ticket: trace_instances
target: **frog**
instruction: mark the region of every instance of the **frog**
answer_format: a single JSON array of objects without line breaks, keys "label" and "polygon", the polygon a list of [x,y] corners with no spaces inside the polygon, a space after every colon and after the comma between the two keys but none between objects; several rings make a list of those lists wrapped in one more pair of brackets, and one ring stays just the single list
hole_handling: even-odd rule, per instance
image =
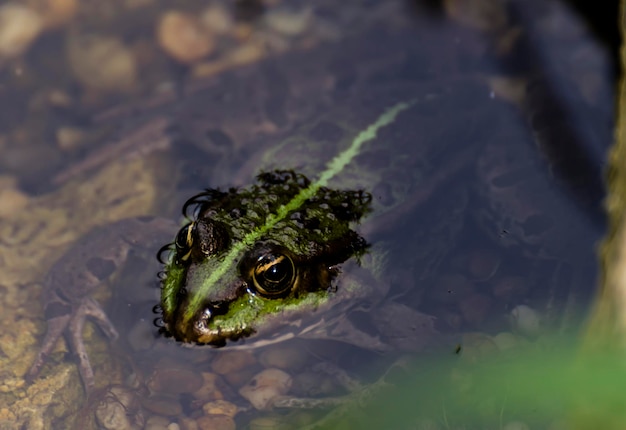
[{"label": "frog", "polygon": [[[33,381],[60,335],[67,330],[79,360],[79,369],[86,392],[94,391],[95,379],[80,337],[85,316],[92,316],[111,340],[118,334],[100,306],[90,298],[90,292],[113,273],[126,257],[130,247],[138,243],[148,247],[169,234],[176,238],[160,252],[164,266],[160,310],[162,316],[161,331],[182,343],[249,348],[264,346],[294,337],[337,340],[371,350],[391,350],[396,330],[405,325],[415,334],[415,348],[423,347],[426,339],[437,337],[433,317],[414,310],[400,314],[414,316],[413,321],[389,324],[389,312],[375,312],[391,336],[368,333],[357,328],[347,316],[353,311],[367,312],[377,308],[391,286],[384,270],[388,253],[368,242],[384,235],[397,222],[470,164],[482,144],[485,127],[493,111],[489,108],[476,112],[466,109],[470,96],[482,97],[497,112],[497,105],[489,101],[489,92],[480,82],[468,81],[439,84],[403,82],[352,95],[344,104],[306,119],[298,129],[280,142],[250,157],[254,166],[244,165],[228,189],[211,188],[189,200],[184,207],[185,223],[179,230],[173,221],[143,218],[123,220],[93,233],[78,247],[60,259],[45,280],[43,298],[49,327],[42,348],[26,376]],[[450,108],[461,114],[454,121],[458,129],[427,127],[433,116]],[[362,263],[351,277],[340,277],[340,265],[348,260]],[[253,171],[261,171],[252,185],[237,185]],[[107,253],[93,243],[105,244],[112,252]],[[454,145],[471,140],[457,151]],[[210,280],[218,272],[224,279]],[[393,141],[392,151],[384,145]]]}]

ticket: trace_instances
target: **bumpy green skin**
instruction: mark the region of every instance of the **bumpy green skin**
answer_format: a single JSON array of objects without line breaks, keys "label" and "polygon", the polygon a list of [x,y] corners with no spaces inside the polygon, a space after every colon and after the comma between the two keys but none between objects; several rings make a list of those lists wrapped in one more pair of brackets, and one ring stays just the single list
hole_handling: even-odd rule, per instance
[{"label": "bumpy green skin", "polygon": [[[250,232],[263,226],[268,218],[285,206],[311,184],[307,178],[292,171],[276,171],[259,174],[257,183],[249,187],[225,191],[209,190],[191,199],[188,206],[195,206],[196,216],[190,225],[182,229],[166,268],[162,297],[163,318],[167,332],[183,342],[206,343],[221,346],[229,339],[234,340],[258,332],[262,328],[275,327],[279,317],[285,323],[287,316],[309,312],[320,307],[329,297],[333,279],[337,272],[334,267],[351,257],[361,255],[367,247],[366,243],[352,228],[370,209],[371,195],[361,191],[342,191],[319,187],[313,196],[278,221],[250,246],[244,247],[235,258],[235,263],[213,287],[203,295],[203,306],[189,318],[185,315],[191,299],[226,254],[232,250],[232,244],[244,242]],[[257,262],[259,253],[267,251],[288,255],[295,267],[294,281],[288,291],[276,297],[266,297],[255,289],[250,273]]]}]

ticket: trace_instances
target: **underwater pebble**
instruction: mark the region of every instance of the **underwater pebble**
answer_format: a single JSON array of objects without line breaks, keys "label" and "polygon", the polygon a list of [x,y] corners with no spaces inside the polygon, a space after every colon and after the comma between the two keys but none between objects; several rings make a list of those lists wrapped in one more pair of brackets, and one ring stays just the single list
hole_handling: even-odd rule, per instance
[{"label": "underwater pebble", "polygon": [[253,63],[260,60],[264,57],[265,53],[264,49],[257,43],[251,41],[235,48],[231,50],[224,57],[214,61],[207,61],[199,63],[192,68],[192,75],[197,78],[206,78],[231,69]]},{"label": "underwater pebble", "polygon": [[501,351],[503,351],[514,348],[526,343],[527,341],[512,333],[508,332],[502,332],[494,336],[493,340]]},{"label": "underwater pebble", "polygon": [[462,358],[471,362],[477,362],[485,358],[492,358],[497,354],[499,350],[497,345],[489,335],[477,332],[467,333],[462,336],[461,345],[461,351],[460,353]]},{"label": "underwater pebble", "polygon": [[133,430],[137,428],[143,428],[144,419],[136,397],[131,390],[120,386],[116,386],[109,389],[107,393],[101,398],[96,407],[95,414],[101,428],[115,430]]},{"label": "underwater pebble", "polygon": [[196,423],[198,430],[236,430],[236,425],[233,419],[227,416],[223,415],[212,415],[210,416],[203,416],[197,419]]},{"label": "underwater pebble", "polygon": [[164,417],[156,415],[153,415],[148,418],[145,425],[144,430],[168,430],[169,424],[170,424],[170,420]]},{"label": "underwater pebble", "polygon": [[505,76],[493,76],[488,79],[489,86],[497,98],[502,99],[517,106],[522,105],[527,96],[528,88],[528,78],[516,78]]},{"label": "underwater pebble", "polygon": [[337,383],[328,375],[322,375],[318,372],[309,371],[305,371],[294,374],[292,385],[291,392],[298,396],[307,397],[319,397],[331,395],[333,393],[337,391]]},{"label": "underwater pebble", "polygon": [[252,41],[231,50],[227,56],[227,61],[233,66],[240,66],[253,63],[260,60],[264,57],[265,53],[261,45]]},{"label": "underwater pebble", "polygon": [[11,59],[24,53],[41,32],[43,29],[43,21],[38,13],[25,5],[16,3],[6,3],[0,7],[0,59]]},{"label": "underwater pebble", "polygon": [[248,382],[258,370],[257,362],[256,358],[248,351],[233,351],[224,353],[224,355],[219,355],[212,363],[212,369],[226,380],[230,386],[239,387]]},{"label": "underwater pebble", "polygon": [[232,418],[236,415],[238,411],[238,407],[234,404],[230,402],[223,400],[217,400],[205,403],[202,408],[206,415],[224,415]]},{"label": "underwater pebble", "polygon": [[86,136],[84,131],[78,128],[74,127],[61,127],[56,130],[56,135],[57,145],[61,150],[65,151],[74,150],[80,148],[85,141]]},{"label": "underwater pebble", "polygon": [[141,399],[142,406],[147,410],[155,414],[168,417],[175,417],[179,416],[184,412],[181,404],[177,397],[173,396],[164,396],[156,395],[151,397],[146,397]]},{"label": "underwater pebble", "polygon": [[225,398],[220,387],[223,387],[225,384],[217,374],[206,372],[202,372],[202,386],[197,390],[192,393],[193,397],[199,400],[205,401],[220,400]]},{"label": "underwater pebble", "polygon": [[313,15],[310,9],[297,12],[291,12],[276,10],[272,10],[265,15],[264,19],[269,28],[270,28],[276,32],[286,36],[296,36],[305,32],[310,26]]},{"label": "underwater pebble", "polygon": [[473,29],[486,32],[497,31],[504,28],[507,24],[508,18],[504,2],[500,0],[444,0],[443,4],[447,15],[452,19],[464,25]]},{"label": "underwater pebble", "polygon": [[198,373],[189,369],[181,368],[158,367],[151,375],[147,383],[148,388],[152,391],[174,394],[190,393],[196,391],[202,387],[203,380]]},{"label": "underwater pebble", "polygon": [[213,51],[215,44],[212,36],[195,16],[185,13],[177,11],[168,11],[162,15],[157,28],[157,37],[159,45],[169,56],[178,61],[184,63],[193,63],[205,57]]},{"label": "underwater pebble", "polygon": [[198,425],[195,418],[192,418],[185,415],[184,415],[177,418],[177,422],[178,428],[175,430],[198,430]]},{"label": "underwater pebble", "polygon": [[540,330],[540,315],[533,309],[525,305],[519,305],[512,310],[510,314],[513,330],[530,337],[534,337],[538,335]]},{"label": "underwater pebble", "polygon": [[73,73],[83,86],[93,89],[104,91],[128,91],[134,86],[137,76],[137,67],[136,60],[131,51],[118,38],[107,36],[98,36],[94,35],[86,36],[73,35],[68,38],[67,53],[70,66]]},{"label": "underwater pebble", "polygon": [[61,27],[71,21],[75,17],[78,10],[78,0],[33,0],[34,7],[39,11],[44,22],[44,26],[49,29]]},{"label": "underwater pebble", "polygon": [[306,363],[309,354],[304,349],[296,347],[292,345],[277,345],[272,348],[267,348],[260,354],[259,361],[262,366],[266,368],[274,368],[294,370],[302,368]]},{"label": "underwater pebble", "polygon": [[0,206],[0,218],[5,218],[17,214],[26,207],[30,199],[26,194],[20,191],[17,187],[17,182],[15,178],[10,176],[0,177],[0,201],[3,203]]},{"label": "underwater pebble", "polygon": [[214,372],[218,374],[223,375],[235,372],[245,367],[248,367],[256,364],[256,360],[252,353],[248,351],[230,351],[226,352],[220,352],[211,363],[211,367]]},{"label": "underwater pebble", "polygon": [[218,4],[214,4],[205,9],[200,15],[200,21],[203,26],[212,33],[218,35],[228,34],[233,28],[234,23],[231,15],[224,6]]},{"label": "underwater pebble", "polygon": [[292,379],[290,375],[279,369],[266,369],[258,374],[246,385],[239,390],[240,395],[245,398],[258,410],[263,410],[271,408],[272,400],[277,397],[286,394],[289,390],[292,384]]}]

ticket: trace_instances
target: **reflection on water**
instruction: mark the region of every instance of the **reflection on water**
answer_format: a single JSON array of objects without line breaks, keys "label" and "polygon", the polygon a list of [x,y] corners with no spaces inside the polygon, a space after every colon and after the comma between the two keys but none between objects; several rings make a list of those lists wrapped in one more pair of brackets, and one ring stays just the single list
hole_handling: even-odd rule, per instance
[{"label": "reflection on water", "polygon": [[[259,350],[239,351],[187,348],[155,335],[152,308],[156,301],[154,249],[136,253],[116,281],[111,316],[124,334],[110,352],[99,334],[86,333],[98,380],[122,384],[142,404],[134,418],[191,426],[193,422],[221,427],[264,419],[273,428],[288,417],[302,427],[320,416],[302,409],[305,397],[340,405],[348,393],[361,393],[364,399],[393,376],[399,355],[419,343],[416,315],[433,322],[438,338],[419,357],[440,353],[452,359],[481,360],[542,339],[546,329],[562,335],[575,333],[592,294],[596,273],[593,247],[603,229],[601,172],[604,152],[611,139],[613,65],[607,53],[566,5],[559,2],[444,2],[439,14],[417,2],[326,4],[244,2],[201,5],[173,2],[168,13],[150,1],[107,6],[51,1],[46,7],[8,3],[0,7],[0,19],[19,20],[29,31],[11,51],[0,30],[1,99],[0,138],[3,203],[0,265],[4,266],[2,326],[21,328],[2,337],[0,364],[6,377],[6,419],[32,429],[44,421],[64,429],[83,402],[75,365],[68,365],[60,349],[49,358],[50,365],[29,389],[21,380],[42,336],[42,309],[37,300],[45,272],[66,249],[92,227],[126,217],[150,214],[175,218],[184,200],[204,187],[246,184],[262,165],[316,170],[312,156],[277,150],[279,142],[298,138],[302,129],[315,138],[322,157],[334,155],[326,148],[345,137],[329,116],[339,111],[362,128],[374,120],[357,116],[387,99],[451,93],[430,103],[417,104],[400,130],[381,132],[374,155],[379,166],[349,175],[380,175],[399,188],[383,186],[370,190],[382,205],[392,202],[400,189],[405,200],[376,226],[362,225],[374,250],[385,249],[382,269],[373,275],[362,271],[377,254],[366,255],[361,269],[346,267],[338,289],[354,278],[371,276],[383,292],[346,316],[354,326],[398,348],[385,354],[332,341],[298,339]],[[268,412],[267,396],[283,394],[280,412]],[[420,418],[438,428],[449,428],[439,413]],[[406,156],[400,168],[378,169],[398,154]],[[505,417],[500,426],[510,421],[532,422],[523,415]],[[116,398],[100,410],[114,415]],[[470,390],[472,382],[460,377],[459,384]],[[94,403],[86,403],[87,418]]]}]

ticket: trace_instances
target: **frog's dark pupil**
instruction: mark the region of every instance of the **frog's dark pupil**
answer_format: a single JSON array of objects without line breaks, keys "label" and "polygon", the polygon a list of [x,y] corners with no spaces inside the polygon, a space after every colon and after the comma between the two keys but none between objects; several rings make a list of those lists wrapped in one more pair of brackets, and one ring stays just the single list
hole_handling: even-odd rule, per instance
[{"label": "frog's dark pupil", "polygon": [[254,271],[254,279],[256,288],[263,294],[273,295],[285,293],[291,287],[295,272],[292,260],[288,256],[280,254],[268,254],[258,260],[258,263]]},{"label": "frog's dark pupil", "polygon": [[286,271],[288,270],[288,266],[283,262],[279,262],[270,267],[269,269],[264,272],[264,278],[269,282],[274,283],[278,283],[284,279],[286,275]]}]

